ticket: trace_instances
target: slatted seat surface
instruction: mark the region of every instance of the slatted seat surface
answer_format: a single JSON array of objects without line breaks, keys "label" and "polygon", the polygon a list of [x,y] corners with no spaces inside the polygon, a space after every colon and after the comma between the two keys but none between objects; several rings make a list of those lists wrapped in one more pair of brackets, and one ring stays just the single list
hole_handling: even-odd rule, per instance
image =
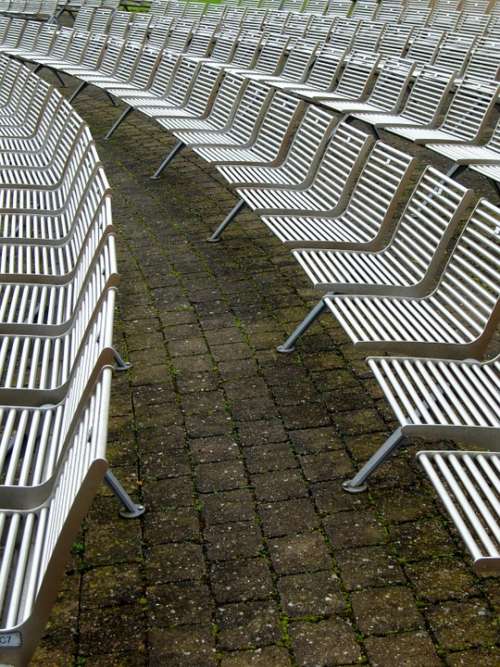
[{"label": "slatted seat surface", "polygon": [[450,106],[441,125],[437,129],[415,128],[398,128],[398,134],[417,143],[459,143],[474,142],[485,126],[493,109],[500,90],[500,85],[495,82],[482,82],[472,79],[464,79],[454,96]]},{"label": "slatted seat surface", "polygon": [[232,162],[267,163],[274,161],[280,154],[282,147],[288,136],[292,125],[299,117],[302,106],[300,101],[282,92],[276,92],[273,96],[260,126],[255,140],[249,148],[215,148],[207,147],[200,148],[196,147],[192,149],[206,161],[219,163]]},{"label": "slatted seat surface", "polygon": [[29,283],[0,283],[0,334],[20,333],[56,335],[67,331],[72,322],[85,289],[91,289],[96,304],[103,291],[117,283],[114,237],[109,234],[98,254],[85,253],[81,258],[74,276],[70,281],[60,285]]},{"label": "slatted seat surface", "polygon": [[27,664],[42,633],[57,593],[57,586],[64,573],[64,565],[81,523],[99,486],[102,482],[107,468],[105,457],[106,427],[109,401],[111,373],[109,369],[104,371],[102,378],[89,398],[85,410],[51,494],[41,503],[27,507],[25,512],[13,510],[1,512],[0,542],[2,555],[2,566],[0,572],[0,636],[15,636],[19,641],[19,648],[14,651],[1,645],[0,659],[7,663],[16,660],[18,664]]},{"label": "slatted seat surface", "polygon": [[379,141],[375,145],[366,160],[346,208],[340,215],[328,217],[278,216],[263,216],[262,220],[267,226],[282,242],[298,246],[341,243],[346,247],[360,247],[374,249],[380,246],[380,240],[384,221],[390,222],[392,213],[401,193],[405,191],[410,176],[416,163],[414,159],[384,143]]},{"label": "slatted seat surface", "polygon": [[498,121],[491,137],[485,145],[467,145],[445,144],[426,144],[426,147],[439,153],[459,164],[496,164],[500,165],[500,121]]},{"label": "slatted seat surface", "polygon": [[453,358],[468,356],[481,357],[498,322],[499,274],[498,270],[500,255],[498,231],[500,218],[500,209],[482,199],[477,206],[465,230],[454,249],[436,288],[429,296],[418,298],[414,297],[348,296],[326,297],[324,302],[343,327],[353,343],[364,348],[392,353],[412,354]]},{"label": "slatted seat surface", "polygon": [[260,119],[265,111],[272,97],[272,89],[259,83],[250,81],[246,87],[236,107],[234,114],[231,118],[228,126],[222,130],[174,130],[174,135],[186,145],[227,146],[227,147],[244,146],[252,141],[255,137]]},{"label": "slatted seat surface", "polygon": [[498,359],[483,363],[476,361],[459,361],[404,357],[370,357],[367,362],[406,435],[436,439],[453,439],[482,446],[498,448],[498,429],[500,425],[500,363]]},{"label": "slatted seat surface", "polygon": [[372,141],[368,135],[342,122],[337,127],[313,177],[311,183],[300,189],[254,188],[238,189],[237,194],[251,208],[261,213],[276,212],[282,211],[287,212],[299,211],[303,213],[311,213],[334,210],[342,205],[369,151]]},{"label": "slatted seat surface", "polygon": [[500,167],[496,165],[491,165],[471,165],[471,169],[478,172],[496,182],[500,184]]},{"label": "slatted seat surface", "polygon": [[310,104],[307,109],[296,132],[286,156],[282,164],[275,166],[251,166],[243,165],[219,166],[218,170],[230,184],[246,184],[278,186],[296,186],[305,182],[308,175],[318,160],[336,122],[331,113]]},{"label": "slatted seat surface", "polygon": [[[479,574],[498,574],[500,567],[500,456],[487,452],[476,452],[422,451],[417,453],[417,459],[424,469],[471,554],[475,571]],[[496,430],[497,445],[500,429],[496,418]],[[498,382],[498,368],[496,372]]]},{"label": "slatted seat surface", "polygon": [[492,37],[487,37],[476,42],[470,56],[469,62],[467,63],[464,74],[465,76],[485,80],[497,80],[499,71],[498,56],[498,51],[500,48],[500,39],[496,39]]},{"label": "slatted seat surface", "polygon": [[409,295],[425,293],[441,267],[446,248],[459,223],[472,193],[431,167],[427,167],[411,196],[403,214],[386,246],[381,250],[373,252],[313,249],[294,250],[293,254],[315,287],[323,290],[330,289],[337,293],[371,293]]}]

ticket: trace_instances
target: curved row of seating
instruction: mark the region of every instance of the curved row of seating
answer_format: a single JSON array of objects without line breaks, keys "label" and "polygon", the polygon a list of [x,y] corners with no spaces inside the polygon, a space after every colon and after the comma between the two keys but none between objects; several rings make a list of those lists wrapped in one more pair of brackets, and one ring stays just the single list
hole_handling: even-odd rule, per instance
[{"label": "curved row of seating", "polygon": [[[234,210],[209,239],[214,242],[244,205],[250,206],[275,235],[290,246],[298,263],[322,295],[317,305],[278,351],[291,352],[297,339],[322,312],[329,311],[343,327],[354,345],[369,353],[422,355],[427,360],[421,365],[411,359],[370,360],[382,387],[395,406],[394,392],[407,410],[395,411],[403,425],[344,488],[352,493],[362,490],[369,475],[397,449],[405,432],[440,438],[447,432],[489,446],[498,434],[500,407],[494,391],[489,392],[489,412],[468,378],[472,371],[486,387],[499,382],[499,362],[480,363],[499,321],[499,208],[482,198],[467,216],[473,194],[434,167],[425,167],[408,197],[408,185],[417,165],[410,156],[350,125],[348,115],[355,115],[421,143],[451,151],[465,163],[474,163],[474,150],[480,149],[477,168],[498,169],[498,124],[487,146],[473,145],[488,124],[498,93],[497,81],[466,76],[459,85],[443,121],[439,120],[455,74],[436,65],[420,67],[409,59],[388,58],[379,69],[379,54],[367,52],[346,53],[334,47],[296,43],[289,51],[286,38],[265,41],[262,37],[238,39],[219,33],[213,47],[200,30],[188,41],[185,54],[101,37],[101,56],[92,63],[52,53],[45,57],[32,50],[29,59],[79,78],[77,93],[87,85],[94,85],[127,105],[108,135],[134,110],[152,118],[179,140],[157,172],[157,176],[185,145],[216,166],[241,199]],[[470,505],[459,506],[473,525],[482,527],[476,538],[466,525],[462,532],[480,570],[500,563],[496,522],[485,521],[484,502],[471,511]],[[450,503],[436,467],[450,478],[445,462],[447,453],[437,460],[426,454],[421,458],[445,502]],[[497,491],[494,474],[481,478],[480,488],[491,499]],[[456,375],[457,396],[442,380],[429,383],[428,377],[448,378],[450,372]],[[454,409],[439,409],[444,394],[447,405],[465,405],[459,420]],[[417,75],[407,99],[401,94],[417,68]],[[408,372],[407,379],[398,383],[403,368]],[[472,356],[479,360],[472,363],[459,361]],[[431,360],[441,356],[455,361]]]},{"label": "curved row of seating", "polygon": [[117,272],[109,186],[88,127],[60,94],[19,62],[0,56],[0,366],[0,662],[11,665],[26,665],[43,631],[61,579],[72,542],[100,484],[105,478],[130,515],[142,514],[106,467],[106,437],[113,363],[121,362],[112,345]]},{"label": "curved row of seating", "polygon": [[50,18],[55,16],[57,8],[57,0],[0,0],[0,12],[3,13],[21,15],[27,15],[31,17],[46,18]]}]

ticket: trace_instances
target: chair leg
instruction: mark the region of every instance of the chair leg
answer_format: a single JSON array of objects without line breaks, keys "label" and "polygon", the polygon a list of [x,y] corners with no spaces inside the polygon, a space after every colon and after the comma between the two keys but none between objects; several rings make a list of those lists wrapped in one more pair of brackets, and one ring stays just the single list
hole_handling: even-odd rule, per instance
[{"label": "chair leg", "polygon": [[66,83],[58,71],[53,69],[54,70],[51,70],[58,80],[61,86],[62,87],[66,87]]},{"label": "chair leg", "polygon": [[185,146],[185,145],[182,141],[178,141],[178,142],[171,151],[167,155],[163,160],[158,168],[151,178],[151,179],[156,180],[160,177],[161,174],[168,165],[175,157]]},{"label": "chair leg", "polygon": [[123,372],[129,370],[132,366],[131,362],[126,362],[123,358],[117,351],[114,347],[113,349],[113,353],[115,361],[115,366],[114,370],[117,372]]},{"label": "chair leg", "polygon": [[128,106],[117,119],[113,124],[104,137],[105,140],[109,140],[114,133],[130,113],[134,110],[132,106]]},{"label": "chair leg", "polygon": [[144,514],[145,510],[144,506],[134,503],[128,494],[112,472],[108,470],[105,476],[105,482],[119,500],[123,505],[124,509],[120,510],[120,516],[123,518],[130,519],[137,518]]},{"label": "chair leg", "polygon": [[72,103],[81,92],[88,86],[88,82],[83,81],[77,88],[69,98],[68,102]]},{"label": "chair leg", "polygon": [[326,306],[323,297],[314,307],[283,344],[277,347],[277,351],[281,353],[292,353],[295,349],[294,345],[297,339],[311,326],[318,316],[322,314],[326,307]]},{"label": "chair leg", "polygon": [[111,102],[113,106],[117,107],[117,104],[115,100],[111,94],[106,90],[104,92]]},{"label": "chair leg", "polygon": [[450,179],[454,176],[459,176],[461,172],[465,170],[468,166],[465,164],[456,164],[456,163],[448,170],[447,175]]},{"label": "chair leg", "polygon": [[242,198],[239,201],[213,233],[207,240],[208,242],[213,243],[220,241],[220,237],[222,233],[225,229],[237,216],[246,205],[246,203]]},{"label": "chair leg", "polygon": [[403,437],[401,428],[397,428],[393,433],[377,451],[371,457],[352,479],[345,481],[342,485],[343,489],[350,493],[359,493],[365,491],[367,487],[366,481],[370,475],[396,451],[402,442]]}]

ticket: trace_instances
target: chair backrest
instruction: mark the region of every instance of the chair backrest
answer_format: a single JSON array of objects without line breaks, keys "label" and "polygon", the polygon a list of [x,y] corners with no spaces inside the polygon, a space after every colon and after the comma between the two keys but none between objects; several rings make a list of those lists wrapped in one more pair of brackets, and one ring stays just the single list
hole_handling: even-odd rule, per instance
[{"label": "chair backrest", "polygon": [[283,148],[284,141],[292,123],[296,119],[298,111],[302,109],[303,105],[298,99],[282,91],[275,92],[267,109],[261,125],[260,125],[254,147],[262,158],[266,158],[270,161],[275,159]]},{"label": "chair backrest", "polygon": [[30,51],[33,49],[39,34],[41,27],[41,23],[38,21],[28,21],[27,25],[26,25],[19,42],[19,48],[20,48],[26,51]]},{"label": "chair backrest", "polygon": [[357,99],[363,96],[372,82],[377,69],[380,56],[375,53],[352,51],[348,62],[343,72],[335,89],[335,93],[347,96],[349,98]]},{"label": "chair backrest", "polygon": [[373,144],[373,140],[370,136],[342,121],[335,128],[333,134],[321,159],[309,190],[311,193],[315,193],[322,203],[323,209],[329,208],[333,210],[338,207],[342,208],[347,201],[353,185],[362,167]]},{"label": "chair backrest", "polygon": [[437,54],[434,60],[433,64],[441,69],[445,69],[455,72],[460,75],[464,69],[474,44],[475,37],[458,33],[453,33],[449,32],[445,36],[439,47]]},{"label": "chair backrest", "polygon": [[238,40],[239,32],[229,31],[219,32],[215,39],[215,43],[210,54],[210,58],[215,61],[223,63],[229,63],[232,59],[238,44]]},{"label": "chair backrest", "polygon": [[115,12],[114,11],[108,30],[109,35],[115,38],[120,39],[124,39],[126,36],[131,18],[131,14],[128,12],[119,10]]},{"label": "chair backrest", "polygon": [[237,108],[231,123],[231,133],[238,138],[238,141],[242,143],[248,141],[256,130],[261,111],[267,107],[271,98],[272,92],[268,86],[251,80],[246,87]]},{"label": "chair backrest", "polygon": [[146,45],[142,49],[138,58],[135,69],[131,78],[131,83],[138,88],[143,90],[147,89],[150,83],[157,64],[159,60],[161,51],[159,49]]},{"label": "chair backrest", "polygon": [[271,74],[276,74],[282,65],[286,54],[286,50],[289,42],[289,38],[284,36],[276,35],[272,39],[268,39],[262,46],[261,50],[257,57],[254,67],[255,70]]},{"label": "chair backrest", "polygon": [[232,59],[231,61],[231,65],[237,65],[243,69],[247,69],[253,68],[259,53],[263,38],[261,35],[257,36],[253,34],[242,33]]},{"label": "chair backrest", "polygon": [[328,92],[332,90],[334,87],[346,56],[346,50],[325,46],[319,52],[307,78],[308,85],[319,90]]},{"label": "chair backrest", "polygon": [[26,25],[26,21],[22,19],[12,19],[9,24],[3,43],[5,46],[12,47],[17,47],[21,38],[23,32]]},{"label": "chair backrest", "polygon": [[316,15],[312,15],[306,33],[306,38],[311,39],[326,41],[329,39],[334,23],[335,18]]},{"label": "chair backrest", "polygon": [[75,30],[79,30],[83,31],[91,29],[90,28],[94,13],[96,10],[92,8],[88,7],[81,7],[78,11],[76,15],[74,20],[73,27]]},{"label": "chair backrest", "polygon": [[343,19],[341,18],[336,20],[331,32],[329,44],[336,48],[343,48],[347,50],[350,50],[356,34],[359,21],[357,20]]},{"label": "chair backrest", "polygon": [[417,286],[421,290],[431,286],[442,264],[444,254],[451,239],[463,217],[472,197],[472,192],[432,167],[427,165],[412,193],[388,245],[383,252],[384,258],[394,267],[401,279],[401,284],[411,289]]},{"label": "chair backrest", "polygon": [[483,36],[486,34],[491,18],[489,15],[483,15],[474,13],[462,12],[458,22],[456,30],[462,34],[467,34],[477,36]]},{"label": "chair backrest", "polygon": [[476,341],[475,350],[482,356],[488,341],[495,330],[500,314],[498,304],[500,293],[500,271],[500,240],[498,231],[500,224],[500,209],[482,198],[477,205],[451,254],[448,262],[433,296],[433,300],[438,302],[451,320],[454,331],[448,330],[452,337],[460,341]]},{"label": "chair backrest", "polygon": [[500,119],[496,125],[492,135],[487,143],[488,149],[492,150],[500,155]]},{"label": "chair backrest", "polygon": [[389,58],[384,63],[379,73],[375,84],[367,101],[381,109],[388,111],[394,111],[398,109],[406,93],[415,65],[414,61],[408,59],[394,58]]},{"label": "chair backrest", "polygon": [[400,197],[407,187],[409,178],[416,162],[414,158],[381,141],[377,141],[365,162],[360,175],[356,183],[345,211],[341,214],[340,218],[357,229],[358,239],[362,238],[369,242],[375,239],[380,239],[380,235],[383,231],[383,225],[393,214],[399,202]]},{"label": "chair backrest", "polygon": [[374,18],[376,11],[378,7],[377,3],[373,1],[364,1],[356,0],[350,15],[354,18],[358,18],[370,21]]},{"label": "chair backrest", "polygon": [[173,19],[165,16],[156,20],[149,34],[149,44],[157,48],[164,48],[172,27]]},{"label": "chair backrest", "polygon": [[150,12],[154,21],[161,18],[165,16],[168,4],[165,0],[151,0]]},{"label": "chair backrest", "polygon": [[[185,107],[196,116],[204,114],[212,101],[222,79],[224,75],[222,71],[206,65],[202,64],[197,73],[194,81],[189,91],[189,96]],[[231,92],[226,89],[226,93]]]},{"label": "chair backrest", "polygon": [[174,73],[181,60],[178,55],[163,49],[163,51],[158,66],[155,72],[150,88],[150,92],[155,96],[162,97],[169,91],[173,78]]},{"label": "chair backrest", "polygon": [[388,24],[382,34],[380,40],[378,47],[378,53],[384,56],[401,57],[407,50],[413,30],[413,26],[409,26],[394,24]]},{"label": "chair backrest", "polygon": [[[199,67],[198,64],[186,58],[181,58],[171,76],[171,80],[167,82],[168,88],[168,98],[174,105],[180,105],[184,102],[189,91],[192,85]],[[158,79],[155,76],[155,85]],[[166,73],[165,69],[162,76]]]},{"label": "chair backrest", "polygon": [[494,82],[480,81],[476,79],[465,78],[457,90],[440,128],[465,140],[471,140],[476,139],[485,126],[493,109],[500,90],[500,83]]},{"label": "chair backrest", "polygon": [[313,63],[317,45],[308,41],[298,40],[290,50],[282,70],[280,76],[287,79],[300,82],[305,79]]},{"label": "chair backrest", "polygon": [[58,27],[50,24],[44,24],[40,30],[35,44],[35,50],[38,55],[47,55],[51,48],[52,44],[56,37],[58,31]]},{"label": "chair backrest", "polygon": [[462,5],[462,11],[464,12],[480,14],[480,15],[485,14],[487,10],[491,0],[463,0]]},{"label": "chair backrest", "polygon": [[500,48],[500,39],[496,40],[488,38],[484,38],[476,42],[472,51],[469,62],[466,67],[465,72],[465,76],[486,80],[496,80],[500,72],[500,65],[498,59],[498,55]]},{"label": "chair backrest", "polygon": [[306,35],[311,19],[310,15],[300,14],[290,14],[287,19],[284,27],[282,31],[283,34],[298,38],[303,37]]},{"label": "chair backrest", "polygon": [[125,41],[111,37],[107,41],[105,51],[99,67],[99,72],[103,74],[112,76],[118,64],[125,45]]},{"label": "chair backrest", "polygon": [[402,17],[403,6],[398,4],[380,3],[377,11],[375,15],[375,20],[386,23],[398,23]]},{"label": "chair backrest", "polygon": [[65,55],[69,48],[74,34],[72,30],[68,28],[61,28],[54,41],[52,45],[49,53],[50,57],[54,58],[58,60],[64,60]]},{"label": "chair backrest", "polygon": [[193,2],[191,1],[186,3],[184,12],[182,18],[194,21],[199,20],[204,13],[206,6],[205,2]]},{"label": "chair backrest", "polygon": [[140,44],[130,41],[126,41],[117,63],[113,72],[113,78],[123,81],[129,81],[133,74],[141,56],[142,48]]},{"label": "chair backrest", "polygon": [[430,65],[425,65],[414,82],[403,110],[401,114],[404,118],[414,120],[416,124],[427,125],[435,123],[445,104],[454,82],[454,74],[448,72],[444,72]]},{"label": "chair backrest", "polygon": [[111,20],[113,14],[111,10],[105,9],[97,9],[94,13],[88,30],[93,33],[106,33]]},{"label": "chair backrest", "polygon": [[194,32],[187,48],[186,53],[191,56],[204,57],[208,56],[214,39],[214,29],[208,30],[205,29]]},{"label": "chair backrest", "polygon": [[431,12],[429,8],[424,7],[406,6],[403,10],[401,18],[401,22],[404,24],[409,24],[422,27],[426,25],[428,21]]},{"label": "chair backrest", "polygon": [[264,10],[252,9],[248,9],[242,18],[241,26],[243,30],[248,31],[260,32],[263,28],[267,12]]},{"label": "chair backrest", "polygon": [[177,21],[174,28],[170,34],[166,41],[165,48],[176,53],[181,53],[185,52],[192,36],[192,24],[189,22],[182,21]]},{"label": "chair backrest", "polygon": [[437,9],[430,14],[427,25],[435,30],[450,31],[455,31],[460,17],[460,12]]},{"label": "chair backrest", "polygon": [[353,39],[352,48],[358,50],[374,51],[378,50],[378,46],[385,26],[381,23],[377,23],[362,20],[360,22]]},{"label": "chair backrest", "polygon": [[340,17],[347,17],[349,14],[354,3],[350,0],[331,0],[328,7],[327,11],[327,15],[335,16]]},{"label": "chair backrest", "polygon": [[128,29],[127,39],[136,41],[143,42],[147,37],[151,22],[151,16],[145,13],[139,13],[134,15],[133,21],[129,24],[129,31]]},{"label": "chair backrest", "polygon": [[304,12],[312,15],[316,15],[321,16],[325,14],[327,10],[328,6],[328,0],[306,0],[305,5]]},{"label": "chair backrest", "polygon": [[241,77],[230,74],[226,74],[222,80],[209,115],[210,121],[218,127],[222,128],[226,127],[232,118],[239,105],[239,102],[248,84],[248,80]]},{"label": "chair backrest", "polygon": [[98,33],[96,34],[91,34],[88,39],[81,61],[82,66],[91,70],[98,69],[105,52],[107,41],[107,35]]},{"label": "chair backrest", "polygon": [[408,50],[406,57],[412,59],[418,63],[425,64],[433,62],[437,55],[438,49],[443,37],[443,32],[424,28],[414,30],[412,37],[412,42]]}]

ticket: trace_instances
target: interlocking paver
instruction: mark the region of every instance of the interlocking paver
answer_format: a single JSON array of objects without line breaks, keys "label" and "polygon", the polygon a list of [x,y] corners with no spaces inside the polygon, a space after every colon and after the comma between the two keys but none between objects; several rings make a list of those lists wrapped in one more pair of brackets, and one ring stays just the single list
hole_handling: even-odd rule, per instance
[{"label": "interlocking paver", "polygon": [[[117,301],[116,345],[135,364],[128,373],[115,377],[109,429],[109,456],[131,494],[146,504],[147,512],[138,523],[119,519],[115,502],[106,489],[94,501],[34,665],[101,667],[321,667],[352,664],[469,667],[498,665],[494,619],[499,597],[497,578],[478,580],[434,496],[430,495],[414,460],[415,444],[374,473],[368,494],[348,495],[340,483],[377,449],[394,426],[394,419],[359,351],[353,348],[339,325],[326,316],[307,332],[294,355],[280,355],[274,350],[317,300],[289,253],[248,211],[228,230],[221,244],[205,244],[205,239],[236,201],[216,171],[185,150],[157,182],[147,179],[175,141],[139,114],[132,116],[109,143],[100,140],[117,113],[104,97],[89,90],[75,105],[89,123],[114,192],[113,211],[122,280]],[[466,171],[462,181],[494,201],[496,195],[485,179]],[[415,148],[382,131],[382,138],[411,153]],[[415,152],[428,161],[430,154],[420,147]]]}]

